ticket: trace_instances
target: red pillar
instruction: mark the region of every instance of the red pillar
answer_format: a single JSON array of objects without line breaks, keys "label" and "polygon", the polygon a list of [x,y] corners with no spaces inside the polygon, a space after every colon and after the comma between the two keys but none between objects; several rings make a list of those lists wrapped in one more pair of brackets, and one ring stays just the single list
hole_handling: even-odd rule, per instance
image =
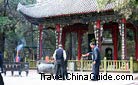
[{"label": "red pillar", "polygon": [[96,22],[96,27],[98,40],[97,39],[98,43],[97,41],[98,46],[100,49],[101,52],[101,38],[100,33],[101,29],[100,31],[101,26],[101,22],[102,21],[98,20]]},{"label": "red pillar", "polygon": [[60,43],[60,33],[58,31],[58,46]]},{"label": "red pillar", "polygon": [[41,23],[39,26],[39,59],[41,59],[42,55],[42,37],[43,25]]},{"label": "red pillar", "polygon": [[65,45],[66,37],[66,33],[63,29],[62,34],[62,38],[61,42],[63,47],[63,49],[65,49]]},{"label": "red pillar", "polygon": [[138,30],[136,28],[135,33],[135,57],[137,61],[138,59]]},{"label": "red pillar", "polygon": [[58,42],[57,40],[58,46],[61,42],[60,41],[60,24],[57,24],[56,27],[56,31],[58,34]]},{"label": "red pillar", "polygon": [[82,50],[81,52],[81,47],[82,39],[82,35],[80,31],[76,34],[78,34],[78,60],[82,59],[81,58]]},{"label": "red pillar", "polygon": [[114,60],[117,60],[118,54],[118,29],[117,28],[119,27],[115,26],[114,26],[112,30],[113,36],[112,35],[113,41],[114,53],[113,52]]}]

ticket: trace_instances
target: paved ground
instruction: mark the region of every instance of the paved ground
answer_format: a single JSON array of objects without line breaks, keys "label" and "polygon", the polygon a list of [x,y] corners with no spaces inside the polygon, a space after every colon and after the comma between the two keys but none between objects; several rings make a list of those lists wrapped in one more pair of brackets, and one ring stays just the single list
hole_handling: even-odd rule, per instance
[{"label": "paved ground", "polygon": [[[56,85],[54,84],[59,85],[72,85],[76,84],[77,85],[77,84],[82,85],[86,84],[93,85],[138,85],[138,80],[135,80],[136,77],[138,77],[138,73],[133,74],[125,73],[110,73],[104,74],[106,73],[100,73],[101,79],[102,80],[96,81],[90,81],[90,76],[91,76],[93,75],[89,72],[73,72],[75,73],[70,72],[68,80],[53,80],[55,79],[47,80],[51,78],[51,76],[47,75],[49,76],[45,77],[45,80],[41,80],[41,75],[39,74],[34,70],[30,70],[29,72],[29,76],[28,74],[27,78],[25,72],[22,73],[22,76],[19,76],[17,71],[16,73],[15,71],[14,77],[13,75],[12,77],[10,72],[7,72],[7,74],[5,77],[2,73],[4,79],[5,85],[47,85],[45,84]],[[129,80],[129,75],[132,75],[133,76],[133,80],[131,76]]]}]

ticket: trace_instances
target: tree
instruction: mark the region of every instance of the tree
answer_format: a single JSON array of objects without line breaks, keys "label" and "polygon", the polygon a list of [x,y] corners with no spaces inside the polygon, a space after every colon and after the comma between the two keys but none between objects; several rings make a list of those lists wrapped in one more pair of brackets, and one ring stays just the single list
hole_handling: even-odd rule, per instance
[{"label": "tree", "polygon": [[25,29],[31,25],[26,23],[28,23],[23,16],[22,17],[16,9],[18,8],[16,8],[19,2],[24,3],[29,3],[27,2],[31,3],[31,1],[32,1],[32,4],[35,0],[1,0],[0,1],[0,51],[2,51],[4,55],[4,51],[5,49],[5,53],[8,55],[11,55],[9,56],[5,56],[7,57],[11,57],[13,54],[20,38],[23,37],[25,32],[29,30],[27,29]]},{"label": "tree", "polygon": [[136,0],[97,0],[98,4],[98,9],[100,10],[104,9],[107,4],[111,4],[111,2],[114,6],[114,9],[113,10],[117,12],[121,15],[127,19],[133,20],[137,20],[138,19],[138,15],[136,14],[138,14],[137,9],[138,11],[138,1]]}]

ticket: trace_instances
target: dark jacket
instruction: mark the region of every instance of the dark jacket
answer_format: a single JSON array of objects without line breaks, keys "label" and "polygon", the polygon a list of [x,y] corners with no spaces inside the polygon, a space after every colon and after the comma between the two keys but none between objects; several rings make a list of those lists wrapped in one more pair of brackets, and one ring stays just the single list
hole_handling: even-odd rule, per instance
[{"label": "dark jacket", "polygon": [[93,59],[92,60],[97,62],[95,63],[99,65],[100,63],[101,65],[101,57],[99,49],[96,45],[93,50],[93,54],[92,52],[93,56]]},{"label": "dark jacket", "polygon": [[64,61],[63,53],[63,49],[57,49],[56,52],[56,60],[60,60]]}]

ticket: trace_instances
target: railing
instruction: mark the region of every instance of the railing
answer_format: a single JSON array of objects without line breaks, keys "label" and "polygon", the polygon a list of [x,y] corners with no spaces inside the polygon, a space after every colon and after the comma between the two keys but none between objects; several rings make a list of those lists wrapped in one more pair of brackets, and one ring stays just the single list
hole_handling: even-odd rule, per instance
[{"label": "railing", "polygon": [[32,69],[35,69],[36,67],[36,62],[38,61],[32,60],[27,61],[29,62],[30,67],[28,68]]},{"label": "railing", "polygon": [[131,66],[132,72],[138,72],[138,61],[134,61],[132,62],[133,64],[132,68]]},{"label": "railing", "polygon": [[7,71],[11,71],[13,77],[14,71],[18,71],[20,76],[21,74],[21,72],[24,71],[26,72],[26,77],[28,75],[29,71],[29,63],[19,62],[4,62],[3,65],[3,74],[4,72],[5,76]]},{"label": "railing", "polygon": [[106,62],[107,66],[106,64],[107,71],[130,71],[130,61],[128,60],[107,60],[107,64]]},{"label": "railing", "polygon": [[[138,61],[134,61],[132,57],[130,57],[130,60],[106,60],[106,56],[104,59],[105,60],[101,60],[100,71],[109,72],[109,71],[113,71],[116,72],[114,71],[119,72],[131,72],[132,73],[138,71]],[[73,70],[78,71],[78,70],[81,71],[91,71],[92,69],[92,61],[90,60],[68,60],[68,70],[75,71]]]},{"label": "railing", "polygon": [[[134,72],[138,72],[138,61],[133,60],[133,57],[130,57],[130,60],[106,60],[106,56],[102,61],[101,59],[100,71],[108,72],[112,72],[110,71],[115,72],[115,71],[118,72],[129,72],[133,73]],[[92,61],[90,60],[68,60],[68,70],[73,71],[91,71],[92,69]],[[38,61],[32,60],[27,61],[29,62],[30,69],[32,69],[36,68],[36,62]]]}]

